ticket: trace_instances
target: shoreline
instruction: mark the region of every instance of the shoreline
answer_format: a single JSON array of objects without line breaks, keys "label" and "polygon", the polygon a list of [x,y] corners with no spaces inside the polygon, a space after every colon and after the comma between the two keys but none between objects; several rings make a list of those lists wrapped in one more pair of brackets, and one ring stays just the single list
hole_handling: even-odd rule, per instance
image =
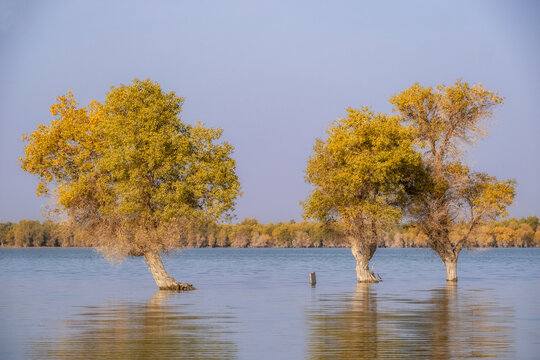
[{"label": "shoreline", "polygon": [[[231,247],[233,246],[225,247],[191,247],[180,247],[169,250],[170,252],[181,251],[187,249],[349,249],[349,246],[311,247]],[[71,247],[50,247],[46,246],[38,247],[28,247],[6,246],[0,246],[0,249],[17,249],[21,250],[26,249],[30,250],[31,249],[93,249],[97,251],[97,247],[79,247],[75,246]],[[529,249],[540,248],[537,246],[523,247],[519,246],[513,246],[511,247],[474,247],[463,249],[470,251],[479,251],[495,249]],[[417,247],[378,247],[377,250],[382,249],[431,249],[428,247],[423,247],[419,246]]]}]

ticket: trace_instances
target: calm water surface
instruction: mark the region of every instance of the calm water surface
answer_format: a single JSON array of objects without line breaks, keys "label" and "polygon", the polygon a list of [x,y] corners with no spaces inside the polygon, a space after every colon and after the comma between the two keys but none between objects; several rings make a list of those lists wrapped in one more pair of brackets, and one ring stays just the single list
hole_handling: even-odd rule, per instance
[{"label": "calm water surface", "polygon": [[[0,249],[0,359],[314,359],[450,359],[473,358],[540,359],[540,249],[501,249],[462,252],[458,269],[460,278],[458,286],[446,285],[444,267],[439,259],[428,249],[378,249],[374,258],[375,270],[385,280],[381,284],[359,285],[355,281],[354,260],[348,249],[191,249],[165,257],[167,270],[179,280],[193,283],[199,290],[187,293],[159,292],[142,259],[129,259],[118,265],[111,265],[91,249]],[[317,287],[311,288],[308,283],[308,274],[317,271]]]}]

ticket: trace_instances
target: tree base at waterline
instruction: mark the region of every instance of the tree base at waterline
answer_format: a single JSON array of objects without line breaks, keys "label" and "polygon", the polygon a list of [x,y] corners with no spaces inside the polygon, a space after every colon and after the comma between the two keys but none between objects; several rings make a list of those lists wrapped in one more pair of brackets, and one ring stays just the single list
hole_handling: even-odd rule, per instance
[{"label": "tree base at waterline", "polygon": [[373,270],[370,271],[368,267],[363,264],[359,264],[357,263],[356,271],[357,273],[357,277],[358,283],[378,283],[383,280],[379,276],[377,280],[377,278]]},{"label": "tree base at waterline", "polygon": [[445,269],[446,267],[447,278],[447,282],[456,282],[458,281],[457,274],[457,259],[453,259],[445,261],[444,260]]},{"label": "tree base at waterline", "polygon": [[157,251],[149,251],[144,253],[144,255],[151,273],[154,279],[160,290],[179,291],[188,291],[197,289],[193,285],[185,283],[180,283],[167,273],[164,267],[160,256]]},{"label": "tree base at waterline", "polygon": [[358,279],[358,283],[362,283],[366,284],[371,283],[378,283],[382,281],[382,279],[377,279],[374,274],[370,274],[370,276],[369,277],[365,277],[361,279]]},{"label": "tree base at waterline", "polygon": [[164,285],[159,287],[160,290],[174,291],[181,292],[187,291],[196,290],[196,289],[193,285],[185,283],[181,283],[176,281],[173,281],[175,282],[167,285]]}]

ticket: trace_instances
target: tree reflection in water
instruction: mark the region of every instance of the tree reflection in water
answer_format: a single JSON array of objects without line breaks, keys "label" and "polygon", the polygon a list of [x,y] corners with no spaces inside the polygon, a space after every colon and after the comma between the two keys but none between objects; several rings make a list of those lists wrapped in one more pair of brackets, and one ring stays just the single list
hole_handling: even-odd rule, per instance
[{"label": "tree reflection in water", "polygon": [[32,358],[71,359],[208,359],[236,359],[237,346],[234,342],[222,339],[223,333],[219,325],[233,321],[229,316],[198,316],[184,312],[179,312],[176,306],[167,305],[165,301],[176,293],[159,290],[146,304],[130,304],[101,307],[88,307],[86,312],[77,315],[72,319],[67,320],[68,335],[55,341],[50,340],[34,343]]},{"label": "tree reflection in water", "polygon": [[430,291],[427,300],[421,300],[393,297],[378,297],[376,288],[368,284],[358,284],[354,294],[320,298],[316,305],[307,311],[308,343],[307,353],[310,359],[382,359],[403,358],[446,359],[487,357],[506,358],[511,357],[513,340],[511,336],[513,314],[510,309],[498,306],[482,291],[460,293],[456,284],[449,284],[443,288]]}]

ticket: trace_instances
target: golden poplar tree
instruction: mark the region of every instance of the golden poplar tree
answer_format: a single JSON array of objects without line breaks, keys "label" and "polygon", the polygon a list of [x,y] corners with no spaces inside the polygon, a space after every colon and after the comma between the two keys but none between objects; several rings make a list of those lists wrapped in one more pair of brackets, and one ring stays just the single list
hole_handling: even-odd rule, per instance
[{"label": "golden poplar tree", "polygon": [[309,159],[306,172],[306,181],[313,185],[313,192],[303,204],[305,216],[326,222],[335,221],[343,228],[357,262],[356,269],[358,282],[377,282],[375,275],[369,268],[369,263],[377,248],[377,243],[389,226],[398,222],[403,215],[402,208],[422,183],[423,173],[420,154],[413,150],[413,131],[399,123],[399,118],[374,113],[367,108],[347,109],[348,118],[336,120],[327,130],[327,140],[316,139],[313,156]]},{"label": "golden poplar tree", "polygon": [[57,99],[57,103],[51,106],[51,114],[56,117],[49,125],[41,125],[32,133],[22,138],[26,142],[24,157],[20,159],[21,168],[39,177],[37,195],[54,195],[57,201],[57,209],[66,215],[70,221],[91,235],[94,245],[117,256],[144,256],[156,282],[160,289],[187,290],[194,289],[191,285],[176,281],[165,271],[159,253],[177,246],[186,226],[198,218],[220,218],[233,209],[240,187],[235,170],[235,161],[231,157],[234,148],[226,142],[217,143],[223,131],[206,127],[199,123],[193,126],[184,123],[179,116],[184,100],[173,92],[165,93],[156,82],[135,79],[132,84],[112,87],[103,104],[93,101],[87,107],[79,107],[71,92]]},{"label": "golden poplar tree", "polygon": [[452,86],[423,87],[417,83],[392,97],[390,103],[394,105],[404,124],[412,128],[426,168],[430,174],[431,185],[409,208],[411,215],[428,238],[428,244],[439,255],[446,267],[448,281],[457,281],[457,264],[459,253],[470,241],[476,230],[485,222],[506,215],[506,209],[513,201],[515,194],[515,182],[511,180],[501,181],[484,173],[473,172],[464,162],[464,152],[467,146],[486,134],[485,120],[490,118],[495,107],[503,103],[503,99],[495,92],[486,90],[481,84],[473,86],[459,80]]}]

